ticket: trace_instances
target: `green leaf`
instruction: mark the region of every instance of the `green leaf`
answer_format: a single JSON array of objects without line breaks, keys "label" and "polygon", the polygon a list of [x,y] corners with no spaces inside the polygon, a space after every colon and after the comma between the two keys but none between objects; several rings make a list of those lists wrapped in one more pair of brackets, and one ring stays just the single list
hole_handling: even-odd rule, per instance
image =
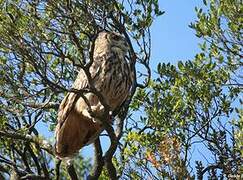
[{"label": "green leaf", "polygon": [[180,62],[179,60],[178,65],[179,70],[184,71],[185,69],[184,65],[181,60]]}]

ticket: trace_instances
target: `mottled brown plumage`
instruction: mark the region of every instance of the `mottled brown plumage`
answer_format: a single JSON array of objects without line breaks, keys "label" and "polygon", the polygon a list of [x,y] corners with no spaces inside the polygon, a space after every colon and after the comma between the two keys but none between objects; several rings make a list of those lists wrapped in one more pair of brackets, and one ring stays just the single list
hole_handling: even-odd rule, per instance
[{"label": "mottled brown plumage", "polygon": [[[111,32],[101,32],[95,41],[94,58],[93,56],[94,61],[90,68],[90,71],[93,85],[103,96],[106,102],[110,107],[112,112],[125,101],[129,93],[131,86],[133,77],[130,69],[131,69],[125,57],[128,51],[128,46],[124,38],[119,34]],[[72,157],[76,153],[84,146],[93,142],[103,130],[102,124],[99,120],[92,118],[88,111],[88,106],[82,97],[76,93],[70,92],[66,96],[61,103],[58,114],[58,122],[55,133],[56,138],[55,151],[58,158]],[[100,116],[104,110],[104,108],[96,95],[92,93],[85,93],[84,95],[90,103],[92,111]],[[81,69],[72,87],[80,90],[89,87],[88,81],[85,72]]]}]

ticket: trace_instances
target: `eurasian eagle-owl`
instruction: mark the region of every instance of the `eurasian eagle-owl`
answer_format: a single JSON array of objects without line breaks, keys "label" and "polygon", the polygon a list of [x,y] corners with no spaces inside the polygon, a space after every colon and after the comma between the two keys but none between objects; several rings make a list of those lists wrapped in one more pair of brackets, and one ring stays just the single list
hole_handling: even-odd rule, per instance
[{"label": "eurasian eagle-owl", "polygon": [[[93,62],[90,68],[91,80],[94,87],[100,92],[111,109],[109,110],[113,111],[125,101],[129,94],[133,79],[133,73],[131,72],[131,68],[125,57],[129,50],[128,45],[124,37],[118,33],[112,32],[100,32],[96,38],[93,57]],[[89,108],[84,99],[78,94],[73,92],[69,92],[62,101],[59,108],[58,117],[58,122],[55,133],[56,140],[55,151],[58,158],[72,157],[84,146],[94,142],[95,140],[103,130],[102,124],[99,120],[95,119],[88,113]],[[82,94],[85,96],[89,103],[93,112],[101,114],[104,110],[104,108],[96,95],[90,92]],[[83,69],[81,69],[72,87],[79,90],[90,87],[87,78],[87,77]]]}]

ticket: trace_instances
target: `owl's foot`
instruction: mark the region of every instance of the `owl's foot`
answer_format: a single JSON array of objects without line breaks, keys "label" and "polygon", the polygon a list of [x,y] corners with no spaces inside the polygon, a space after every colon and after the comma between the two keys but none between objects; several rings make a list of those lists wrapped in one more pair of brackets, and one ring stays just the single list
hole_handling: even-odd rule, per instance
[{"label": "owl's foot", "polygon": [[82,112],[82,115],[87,118],[92,119],[92,118],[88,110],[86,109],[85,108]]},{"label": "owl's foot", "polygon": [[[96,121],[99,121],[97,118],[93,117],[92,116],[88,109],[84,109],[82,112],[82,115],[87,118],[92,119],[93,122],[96,123],[98,122]],[[101,106],[98,111],[96,106],[91,106],[91,109],[92,113],[97,113],[99,116],[104,110],[104,106]],[[112,116],[112,111],[109,111],[108,120],[109,123],[112,123],[113,115]]]},{"label": "owl's foot", "polygon": [[[111,124],[114,122],[112,121],[113,119],[112,111],[109,111],[108,120],[108,122]],[[96,118],[92,118],[92,119],[94,123],[99,122],[101,122]]]},{"label": "owl's foot", "polygon": [[109,111],[109,115],[108,119],[109,117],[108,122],[112,124],[113,122],[113,112],[111,111]]},{"label": "owl's foot", "polygon": [[96,122],[96,118],[93,116],[91,115],[94,114],[98,116],[102,116],[101,115],[104,111],[104,107],[103,105],[99,105],[97,106],[91,106],[89,111],[89,109],[85,109],[82,111],[82,115],[87,118],[91,119],[95,122]]}]

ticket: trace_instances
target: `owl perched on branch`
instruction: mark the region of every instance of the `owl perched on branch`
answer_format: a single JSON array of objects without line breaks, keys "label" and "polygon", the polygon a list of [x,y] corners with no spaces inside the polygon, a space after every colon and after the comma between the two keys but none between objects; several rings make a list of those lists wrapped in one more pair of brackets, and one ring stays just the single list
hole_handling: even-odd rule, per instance
[{"label": "owl perched on branch", "polygon": [[[90,81],[97,91],[101,93],[106,104],[110,107],[110,111],[113,111],[120,106],[125,101],[129,94],[133,79],[133,73],[131,72],[131,68],[125,57],[128,52],[129,48],[124,37],[118,33],[112,32],[100,32],[95,41],[93,58],[93,62],[89,70],[91,76],[89,83],[85,71],[81,69],[72,87],[79,90],[90,88]],[[62,101],[58,113],[58,123],[55,132],[56,140],[55,151],[58,158],[72,157],[84,146],[93,143],[95,140],[104,129],[102,125],[103,123],[89,114],[90,107],[94,114],[102,114],[104,111],[104,107],[96,94],[89,92],[81,94],[72,92],[69,92]]]}]

